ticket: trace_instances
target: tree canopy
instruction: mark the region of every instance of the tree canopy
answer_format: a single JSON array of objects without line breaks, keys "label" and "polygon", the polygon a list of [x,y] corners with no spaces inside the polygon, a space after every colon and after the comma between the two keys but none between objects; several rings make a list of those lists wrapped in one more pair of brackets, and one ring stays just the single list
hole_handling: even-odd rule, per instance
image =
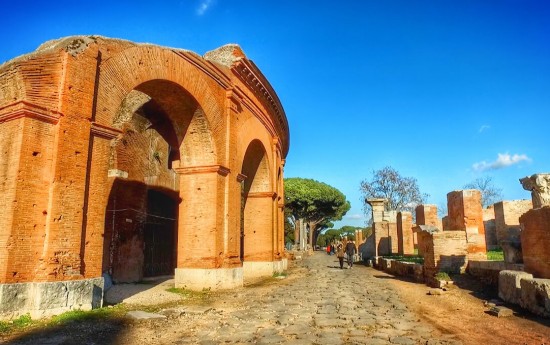
[{"label": "tree canopy", "polygon": [[[309,225],[311,233],[315,237],[318,232],[332,226],[333,221],[341,220],[351,207],[344,194],[337,189],[325,183],[311,179],[299,178],[284,178],[285,190],[285,208],[289,211],[290,217],[294,220],[303,220]],[[310,244],[313,244],[313,239],[310,235]]]},{"label": "tree canopy", "polygon": [[493,183],[492,177],[488,176],[477,178],[464,186],[463,188],[468,189],[475,189],[480,190],[481,194],[481,203],[484,208],[493,204],[498,201],[502,199],[501,189],[495,187]]},{"label": "tree canopy", "polygon": [[416,179],[412,177],[404,177],[392,167],[388,166],[373,172],[372,180],[364,180],[361,182],[360,189],[362,193],[365,208],[365,212],[369,217],[370,213],[370,207],[366,202],[366,198],[384,198],[388,200],[388,207],[392,210],[413,212],[415,207],[425,201],[428,195],[421,193]]}]

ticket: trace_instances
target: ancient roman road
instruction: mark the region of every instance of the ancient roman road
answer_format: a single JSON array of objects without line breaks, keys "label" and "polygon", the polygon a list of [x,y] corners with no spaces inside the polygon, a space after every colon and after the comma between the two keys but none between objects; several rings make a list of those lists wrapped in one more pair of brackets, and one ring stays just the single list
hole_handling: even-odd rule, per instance
[{"label": "ancient roman road", "polygon": [[[351,269],[339,269],[337,258],[321,252],[293,262],[285,279],[271,279],[231,291],[214,293],[206,299],[193,302],[184,301],[160,311],[164,318],[151,320],[119,322],[100,320],[70,323],[59,328],[48,329],[11,340],[9,344],[148,344],[296,344],[409,344],[452,345],[461,344],[454,336],[441,334],[410,311],[388,282],[388,275],[368,267],[356,265]],[[150,297],[159,303],[161,299]]]},{"label": "ancient roman road", "polygon": [[[388,276],[374,269],[356,264],[352,269],[339,269],[336,257],[317,251],[315,254],[296,262],[285,281],[265,287],[249,287],[228,295],[223,302],[219,301],[211,306],[184,307],[166,311],[176,313],[176,324],[170,325],[170,318],[157,324],[149,329],[141,329],[139,337],[151,344],[217,344],[222,343],[253,344],[387,344],[461,344],[453,338],[444,336],[437,338],[437,334],[431,326],[420,321],[399,298],[396,293],[387,283]],[[129,341],[133,337],[128,333],[124,338]]]}]

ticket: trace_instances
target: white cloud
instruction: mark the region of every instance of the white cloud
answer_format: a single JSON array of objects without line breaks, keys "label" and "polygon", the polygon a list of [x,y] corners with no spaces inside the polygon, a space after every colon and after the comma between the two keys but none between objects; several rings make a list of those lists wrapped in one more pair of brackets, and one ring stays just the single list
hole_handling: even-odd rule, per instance
[{"label": "white cloud", "polygon": [[482,133],[485,130],[490,129],[490,125],[483,125],[479,128],[478,133]]},{"label": "white cloud", "polygon": [[364,216],[365,215],[359,214],[350,214],[352,215],[348,215],[344,216],[344,218],[349,219],[357,220],[361,220],[365,219]]},{"label": "white cloud", "polygon": [[196,13],[200,16],[204,15],[209,8],[210,8],[213,3],[213,0],[202,0],[198,8]]},{"label": "white cloud", "polygon": [[493,162],[489,162],[483,161],[475,163],[472,166],[475,171],[479,171],[494,170],[500,169],[514,165],[524,161],[530,162],[531,160],[527,155],[523,154],[515,154],[511,155],[508,153],[503,154],[499,153],[497,159]]}]

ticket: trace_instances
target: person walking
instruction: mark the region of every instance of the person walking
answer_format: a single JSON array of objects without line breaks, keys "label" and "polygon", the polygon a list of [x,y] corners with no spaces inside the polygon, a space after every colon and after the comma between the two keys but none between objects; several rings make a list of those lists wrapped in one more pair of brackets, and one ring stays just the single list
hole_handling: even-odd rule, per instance
[{"label": "person walking", "polygon": [[357,250],[355,245],[353,241],[348,241],[346,245],[345,250],[347,256],[348,268],[350,268],[350,270],[353,266],[354,256]]},{"label": "person walking", "polygon": [[336,255],[339,261],[340,269],[343,269],[344,257],[344,247],[342,243],[338,243],[338,244],[336,247]]}]

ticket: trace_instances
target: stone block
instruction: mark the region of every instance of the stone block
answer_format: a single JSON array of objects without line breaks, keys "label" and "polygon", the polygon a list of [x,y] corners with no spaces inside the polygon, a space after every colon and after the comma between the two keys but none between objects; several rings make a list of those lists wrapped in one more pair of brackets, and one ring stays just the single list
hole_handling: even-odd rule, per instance
[{"label": "stone block", "polygon": [[521,285],[521,299],[520,303],[521,307],[526,309],[537,315],[547,318],[550,317],[550,279],[540,279],[534,278],[532,279],[522,279],[520,283]]},{"label": "stone block", "polygon": [[495,307],[491,307],[489,311],[489,314],[499,317],[508,317],[513,315],[513,310],[510,309],[502,306],[493,306]]},{"label": "stone block", "polygon": [[520,304],[522,296],[521,288],[521,280],[529,280],[534,279],[532,275],[528,273],[520,271],[504,270],[500,271],[498,281],[498,294],[501,299],[509,303]]},{"label": "stone block", "polygon": [[29,298],[29,288],[32,286],[29,284],[25,284],[21,283],[19,284],[0,284],[0,315],[15,312],[19,310],[24,310]]}]

